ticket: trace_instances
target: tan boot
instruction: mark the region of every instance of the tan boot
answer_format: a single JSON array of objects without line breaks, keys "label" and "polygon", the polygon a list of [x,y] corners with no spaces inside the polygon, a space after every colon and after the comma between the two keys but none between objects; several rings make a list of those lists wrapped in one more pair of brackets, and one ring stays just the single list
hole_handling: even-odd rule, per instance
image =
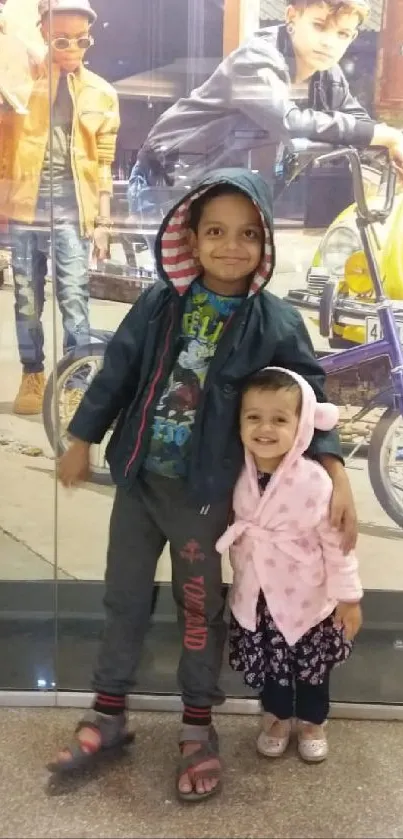
[{"label": "tan boot", "polygon": [[43,371],[38,373],[23,373],[20,387],[13,406],[13,410],[15,414],[24,415],[34,415],[42,413],[42,406],[45,387],[45,379]]}]

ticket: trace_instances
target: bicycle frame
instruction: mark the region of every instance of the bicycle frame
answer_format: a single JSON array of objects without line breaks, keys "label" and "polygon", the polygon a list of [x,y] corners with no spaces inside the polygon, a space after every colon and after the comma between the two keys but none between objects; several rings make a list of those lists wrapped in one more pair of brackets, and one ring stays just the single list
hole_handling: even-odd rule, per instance
[{"label": "bicycle frame", "polygon": [[391,378],[393,390],[394,406],[403,416],[403,352],[395,319],[392,301],[388,300],[384,295],[377,265],[375,261],[370,243],[368,239],[367,230],[363,227],[361,234],[370,270],[377,296],[377,302],[376,309],[384,337],[374,343],[359,345],[343,351],[326,356],[321,362],[325,372],[333,374],[379,358],[387,356],[391,362]]},{"label": "bicycle frame", "polygon": [[[343,351],[330,354],[320,358],[320,363],[327,375],[340,373],[353,368],[370,361],[375,361],[383,357],[389,357],[392,363],[391,376],[394,407],[403,415],[403,365],[399,364],[394,368],[393,354],[391,351],[391,345],[388,339],[384,338],[370,344],[360,345]],[[380,314],[380,321],[382,326],[382,317]]]}]

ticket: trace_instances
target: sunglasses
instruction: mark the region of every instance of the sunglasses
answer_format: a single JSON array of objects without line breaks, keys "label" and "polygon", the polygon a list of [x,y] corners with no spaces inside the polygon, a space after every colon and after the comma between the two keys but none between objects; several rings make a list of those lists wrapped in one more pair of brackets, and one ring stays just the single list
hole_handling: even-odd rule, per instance
[{"label": "sunglasses", "polygon": [[51,44],[52,48],[58,51],[65,51],[72,47],[76,47],[81,50],[85,50],[89,48],[94,45],[94,39],[90,36],[80,36],[82,37],[75,38],[59,37],[52,40]]}]

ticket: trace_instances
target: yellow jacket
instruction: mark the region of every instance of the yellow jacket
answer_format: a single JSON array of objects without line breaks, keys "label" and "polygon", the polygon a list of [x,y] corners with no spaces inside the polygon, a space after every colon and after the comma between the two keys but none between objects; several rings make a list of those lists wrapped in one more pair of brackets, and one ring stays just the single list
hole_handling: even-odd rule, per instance
[{"label": "yellow jacket", "polygon": [[[73,120],[71,140],[72,168],[79,211],[81,235],[92,236],[95,220],[99,213],[99,192],[113,193],[111,167],[115,154],[117,133],[120,125],[118,97],[113,87],[99,76],[81,66],[75,74],[69,74],[67,80],[73,104]],[[24,117],[9,111],[0,122],[0,215],[10,219],[29,224],[34,222],[42,171],[50,128],[49,87],[49,76],[42,71],[34,84],[28,107],[29,113]],[[52,66],[52,105],[56,97],[60,71],[57,66]]]}]

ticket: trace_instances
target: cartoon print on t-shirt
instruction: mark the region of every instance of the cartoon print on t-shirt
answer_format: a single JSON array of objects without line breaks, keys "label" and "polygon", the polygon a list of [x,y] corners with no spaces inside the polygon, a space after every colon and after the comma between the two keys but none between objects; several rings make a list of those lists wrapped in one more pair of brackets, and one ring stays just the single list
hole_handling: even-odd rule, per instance
[{"label": "cartoon print on t-shirt", "polygon": [[200,395],[205,385],[208,368],[229,317],[242,302],[242,298],[224,297],[215,294],[203,288],[197,281],[193,286],[188,298],[182,320],[182,344],[175,364],[166,387],[159,401],[154,418],[152,438],[146,464],[147,468],[170,477],[184,476],[186,469],[186,458]]}]

